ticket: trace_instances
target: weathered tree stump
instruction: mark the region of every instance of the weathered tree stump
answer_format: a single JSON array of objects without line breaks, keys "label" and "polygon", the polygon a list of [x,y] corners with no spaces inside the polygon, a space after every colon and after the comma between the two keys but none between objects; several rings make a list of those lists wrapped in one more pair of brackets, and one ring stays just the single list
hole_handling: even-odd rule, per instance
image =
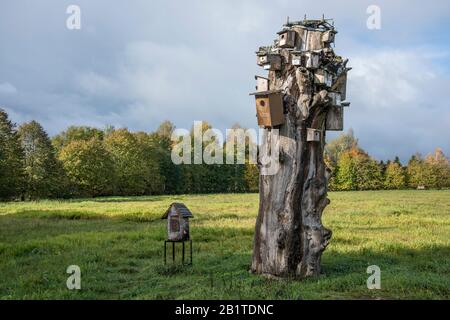
[{"label": "weathered tree stump", "polygon": [[265,174],[261,169],[260,180],[260,195],[259,212],[256,223],[251,271],[257,273],[283,277],[287,276],[304,277],[319,275],[320,271],[322,253],[328,245],[332,232],[323,225],[321,219],[324,208],[330,203],[327,194],[328,179],[330,172],[324,162],[325,130],[342,130],[343,107],[349,104],[344,102],[347,70],[346,63],[341,57],[335,55],[331,45],[334,41],[335,29],[329,22],[323,20],[306,20],[285,24],[273,46],[261,47],[257,53],[260,62],[268,60],[260,57],[276,55],[281,57],[281,66],[260,63],[269,69],[268,88],[270,92],[281,90],[284,103],[284,124],[266,127],[261,147],[260,158],[267,153],[279,151],[279,167],[275,174]]}]

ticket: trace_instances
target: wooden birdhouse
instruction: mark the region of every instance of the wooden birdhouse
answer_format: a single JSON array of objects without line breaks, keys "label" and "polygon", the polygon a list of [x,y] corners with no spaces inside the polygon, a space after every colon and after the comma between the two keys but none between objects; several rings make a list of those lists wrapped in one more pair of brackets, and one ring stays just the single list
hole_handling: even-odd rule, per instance
[{"label": "wooden birdhouse", "polygon": [[281,48],[294,48],[295,46],[296,36],[296,32],[291,30],[283,30],[279,32],[278,33],[278,46]]},{"label": "wooden birdhouse", "polygon": [[319,69],[314,73],[314,81],[316,84],[320,84],[325,86],[327,87],[331,87],[332,85],[333,78],[331,72],[330,74],[327,70]]},{"label": "wooden birdhouse", "polygon": [[300,35],[300,40],[299,40],[301,45],[300,48],[304,51],[321,50],[324,48],[324,44],[322,41],[322,35],[323,31],[318,30],[314,30],[304,29]]},{"label": "wooden birdhouse", "polygon": [[329,131],[342,131],[343,129],[343,106],[331,105],[327,113],[325,129]]},{"label": "wooden birdhouse", "polygon": [[193,215],[189,209],[182,203],[172,203],[162,217],[162,219],[168,219],[167,227],[168,237],[167,239],[173,241],[184,241],[190,239],[189,228],[189,218],[193,218]]},{"label": "wooden birdhouse", "polygon": [[270,47],[260,47],[257,52],[256,50],[257,61],[257,65],[262,66],[267,63],[268,63],[268,58],[267,56],[270,50]]},{"label": "wooden birdhouse", "polygon": [[266,70],[277,71],[281,70],[281,56],[277,54],[268,54],[267,57],[267,63],[263,65],[263,68]]},{"label": "wooden birdhouse", "polygon": [[347,77],[347,73],[342,73],[342,74],[338,76],[334,84],[332,89],[335,91],[339,92],[341,95],[341,100],[346,100],[346,91]]},{"label": "wooden birdhouse", "polygon": [[267,53],[263,53],[257,52],[257,65],[262,66],[268,63],[268,57]]},{"label": "wooden birdhouse", "polygon": [[302,66],[303,62],[302,64],[303,57],[302,52],[298,51],[291,51],[291,64],[294,66]]},{"label": "wooden birdhouse", "polygon": [[326,43],[330,43],[334,42],[335,37],[335,33],[337,33],[333,30],[328,30],[322,33],[322,42]]},{"label": "wooden birdhouse", "polygon": [[320,142],[321,140],[322,133],[321,130],[311,128],[307,128],[307,142]]},{"label": "wooden birdhouse", "polygon": [[319,67],[320,59],[320,54],[317,52],[306,52],[304,53],[305,57],[305,67],[309,69],[315,69]]},{"label": "wooden birdhouse", "polygon": [[257,53],[257,63],[259,66],[263,66],[265,70],[274,70],[276,71],[281,70],[281,57],[279,54],[269,53],[264,54],[262,53]]},{"label": "wooden birdhouse", "polygon": [[269,89],[269,79],[261,76],[257,76],[256,74],[255,78],[256,82],[256,91],[259,92],[268,91]]},{"label": "wooden birdhouse", "polygon": [[262,127],[273,127],[284,123],[285,121],[283,102],[283,94],[279,91],[265,91],[261,92],[257,92],[250,94],[255,96],[256,109],[258,122],[258,125]]},{"label": "wooden birdhouse", "polygon": [[335,106],[341,106],[341,94],[338,92],[328,92],[328,97],[330,100],[332,105]]}]

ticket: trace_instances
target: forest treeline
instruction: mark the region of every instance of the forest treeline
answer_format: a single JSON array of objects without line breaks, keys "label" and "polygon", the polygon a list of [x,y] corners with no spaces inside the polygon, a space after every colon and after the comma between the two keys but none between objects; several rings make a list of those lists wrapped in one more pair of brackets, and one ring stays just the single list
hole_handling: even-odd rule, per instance
[{"label": "forest treeline", "polygon": [[[174,165],[171,159],[172,144],[171,135],[175,127],[171,122],[165,121],[153,132],[131,132],[126,129],[116,129],[111,126],[101,129],[83,126],[73,126],[51,138],[37,121],[24,123],[17,127],[9,118],[6,112],[0,108],[0,200],[32,200],[48,198],[92,197],[114,195],[121,196],[166,194],[258,192],[258,166],[247,161],[243,164],[194,164]],[[425,157],[418,154],[412,156],[407,165],[402,165],[398,158],[386,163],[377,161],[360,148],[353,132],[349,132],[327,143],[325,158],[330,171],[330,190],[362,190],[420,188],[450,188],[450,165],[448,160],[439,148]],[[231,137],[227,137],[219,148],[224,148],[223,157],[227,157],[226,145]],[[203,130],[210,128],[209,124],[203,123]],[[232,155],[237,156],[235,148]]]}]

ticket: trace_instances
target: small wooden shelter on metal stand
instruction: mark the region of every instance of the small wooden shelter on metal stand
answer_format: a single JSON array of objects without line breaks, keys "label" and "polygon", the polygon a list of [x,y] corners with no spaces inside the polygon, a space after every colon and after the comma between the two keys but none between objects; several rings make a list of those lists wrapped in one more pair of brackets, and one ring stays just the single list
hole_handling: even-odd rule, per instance
[{"label": "small wooden shelter on metal stand", "polygon": [[188,265],[192,265],[192,240],[190,239],[189,224],[189,219],[194,217],[190,210],[182,203],[172,203],[162,217],[162,219],[168,219],[167,227],[167,231],[168,235],[167,240],[164,241],[164,263],[167,264],[167,243],[172,243],[172,258],[173,264],[175,261],[175,243],[182,243],[182,264],[185,265],[185,255],[186,247],[185,242],[189,242],[189,253],[190,257]]}]

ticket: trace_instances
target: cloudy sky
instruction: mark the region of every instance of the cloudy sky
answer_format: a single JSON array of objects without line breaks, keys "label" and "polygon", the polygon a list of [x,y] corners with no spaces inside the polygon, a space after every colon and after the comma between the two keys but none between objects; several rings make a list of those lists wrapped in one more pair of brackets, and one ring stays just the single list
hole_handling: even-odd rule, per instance
[{"label": "cloudy sky", "polygon": [[[270,0],[167,0],[117,1],[95,0],[49,1],[1,0],[0,5],[0,106],[7,110],[14,122],[19,123],[35,119],[42,123],[51,136],[71,125],[88,125],[102,127],[108,124],[133,130],[153,131],[162,120],[170,119],[178,128],[190,128],[195,120],[206,120],[222,131],[237,122],[246,127],[256,128],[253,98],[247,95],[254,89],[254,74],[265,74],[255,63],[255,50],[261,45],[270,44],[288,16],[292,20],[325,16],[334,19],[338,31],[335,52],[348,58],[353,69],[349,74],[348,97],[352,104],[345,114],[345,130],[352,127],[363,148],[378,159],[387,159],[399,155],[404,162],[415,152],[428,153],[438,146],[450,155],[450,2],[446,0],[429,2],[400,0],[379,1],[349,0],[306,1]],[[69,30],[66,26],[66,9],[71,3],[81,7],[81,30]],[[365,10],[373,3],[381,8],[381,30],[369,30],[365,24],[369,16]]]}]

